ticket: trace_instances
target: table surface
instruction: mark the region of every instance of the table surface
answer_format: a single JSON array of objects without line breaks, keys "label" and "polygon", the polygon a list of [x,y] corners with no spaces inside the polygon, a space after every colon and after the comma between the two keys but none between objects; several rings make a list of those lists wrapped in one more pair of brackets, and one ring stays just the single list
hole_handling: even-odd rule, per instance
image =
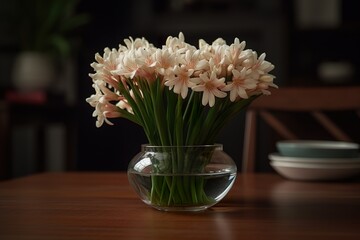
[{"label": "table surface", "polygon": [[200,212],[162,212],[145,205],[137,196],[128,183],[126,173],[45,173],[8,181],[0,182],[0,240],[11,239],[87,239],[173,239],[289,239],[360,239],[360,180],[342,182],[299,182],[286,180],[276,174],[254,174],[238,175],[235,184],[227,196],[218,204],[211,209]]}]

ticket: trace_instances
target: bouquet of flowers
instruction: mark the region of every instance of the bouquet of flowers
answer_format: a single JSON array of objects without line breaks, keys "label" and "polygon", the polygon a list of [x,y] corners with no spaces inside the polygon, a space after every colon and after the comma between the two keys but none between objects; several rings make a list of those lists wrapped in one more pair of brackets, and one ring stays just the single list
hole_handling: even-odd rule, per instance
[{"label": "bouquet of flowers", "polygon": [[[184,35],[180,32],[178,37],[169,36],[165,44],[160,48],[155,47],[144,38],[130,38],[124,40],[125,45],[121,45],[116,49],[105,48],[103,56],[97,53],[95,57],[96,61],[91,65],[95,72],[90,75],[95,93],[86,100],[95,110],[92,116],[97,117],[96,126],[99,127],[105,122],[112,125],[111,118],[125,118],[141,126],[145,133],[150,145],[157,146],[180,146],[214,144],[217,136],[224,125],[235,115],[249,104],[257,97],[263,94],[268,95],[270,87],[277,87],[273,82],[275,77],[269,73],[274,67],[271,63],[265,60],[265,53],[258,56],[257,52],[250,49],[245,49],[245,42],[235,38],[234,42],[228,46],[222,38],[216,39],[211,45],[200,39],[198,48],[185,42]],[[179,158],[179,154],[174,154]]]},{"label": "bouquet of flowers", "polygon": [[119,45],[118,49],[105,48],[103,56],[97,53],[95,57],[96,61],[91,65],[96,73],[90,74],[95,92],[87,101],[95,110],[92,116],[97,117],[96,126],[99,127],[105,122],[112,125],[110,118],[123,117],[141,126],[144,130],[150,144],[159,146],[212,144],[220,130],[226,122],[246,106],[255,98],[261,94],[270,95],[269,87],[277,87],[273,82],[274,76],[268,73],[275,67],[271,63],[265,60],[265,52],[259,56],[256,52],[250,49],[245,50],[245,42],[235,38],[233,45],[227,45],[223,39],[219,38],[210,45],[203,40],[199,40],[199,49],[185,42],[184,36],[181,32],[178,37],[168,37],[165,45],[160,48],[156,48],[144,38],[131,39],[124,39],[125,45]]}]

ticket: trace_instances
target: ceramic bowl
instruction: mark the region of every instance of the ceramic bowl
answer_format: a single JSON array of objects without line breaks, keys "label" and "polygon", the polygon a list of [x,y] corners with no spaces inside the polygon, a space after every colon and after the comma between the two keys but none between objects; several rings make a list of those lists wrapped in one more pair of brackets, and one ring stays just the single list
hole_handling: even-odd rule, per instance
[{"label": "ceramic bowl", "polygon": [[360,164],[336,164],[331,165],[312,163],[292,163],[286,162],[270,161],[270,164],[277,173],[286,178],[291,180],[312,181],[328,181],[335,180],[346,179],[358,176],[360,173]]},{"label": "ceramic bowl", "polygon": [[281,141],[277,142],[276,146],[280,154],[284,156],[294,157],[311,158],[353,158],[359,156],[359,144],[350,142],[334,141],[328,141],[306,140],[289,140],[287,141]]}]

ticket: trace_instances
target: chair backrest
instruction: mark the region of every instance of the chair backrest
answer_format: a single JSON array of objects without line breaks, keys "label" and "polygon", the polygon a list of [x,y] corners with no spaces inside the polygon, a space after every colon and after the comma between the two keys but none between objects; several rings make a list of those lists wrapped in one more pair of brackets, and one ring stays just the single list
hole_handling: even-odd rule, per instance
[{"label": "chair backrest", "polygon": [[[286,113],[296,117],[298,113],[309,115],[319,124],[322,129],[327,131],[333,140],[348,141],[355,141],[349,133],[343,130],[339,123],[333,120],[331,116],[339,117],[343,115],[337,113],[350,113],[356,115],[355,121],[349,120],[345,120],[345,125],[352,128],[351,124],[360,129],[360,86],[347,86],[337,87],[286,87],[273,90],[271,96],[263,96],[257,99],[247,108],[245,122],[245,129],[244,140],[242,172],[246,173],[255,171],[255,163],[257,148],[257,136],[262,136],[258,129],[260,119],[273,129],[281,139],[286,139],[291,140],[305,138],[294,131],[299,130],[303,133],[305,125],[300,124],[289,126],[290,122],[289,116],[284,120],[277,116]],[[312,137],[316,137],[314,133]]]}]

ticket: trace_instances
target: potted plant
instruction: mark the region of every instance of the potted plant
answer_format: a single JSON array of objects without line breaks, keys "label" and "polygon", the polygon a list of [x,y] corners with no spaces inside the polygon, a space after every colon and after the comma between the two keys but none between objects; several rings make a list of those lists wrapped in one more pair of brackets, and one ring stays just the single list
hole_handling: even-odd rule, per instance
[{"label": "potted plant", "polygon": [[[95,92],[86,100],[94,109],[93,116],[97,117],[96,126],[99,127],[105,123],[112,125],[111,118],[125,118],[141,126],[147,137],[149,143],[142,146],[142,151],[131,160],[128,167],[129,182],[144,202],[157,209],[169,211],[194,211],[203,210],[214,205],[222,199],[230,189],[236,177],[237,166],[228,155],[223,152],[221,144],[215,144],[217,135],[225,124],[260,95],[269,95],[271,88],[277,87],[273,81],[275,77],[269,73],[275,66],[265,59],[265,54],[258,55],[256,51],[245,49],[245,42],[240,42],[237,37],[229,46],[221,37],[210,44],[200,39],[198,48],[185,42],[185,36],[180,32],[179,37],[169,36],[165,44],[159,48],[148,42],[145,38],[125,39],[125,45],[120,44],[118,49],[105,48],[103,55],[96,53],[95,62],[91,64],[94,70],[90,75]],[[126,138],[125,133],[119,133],[119,138]]]}]

